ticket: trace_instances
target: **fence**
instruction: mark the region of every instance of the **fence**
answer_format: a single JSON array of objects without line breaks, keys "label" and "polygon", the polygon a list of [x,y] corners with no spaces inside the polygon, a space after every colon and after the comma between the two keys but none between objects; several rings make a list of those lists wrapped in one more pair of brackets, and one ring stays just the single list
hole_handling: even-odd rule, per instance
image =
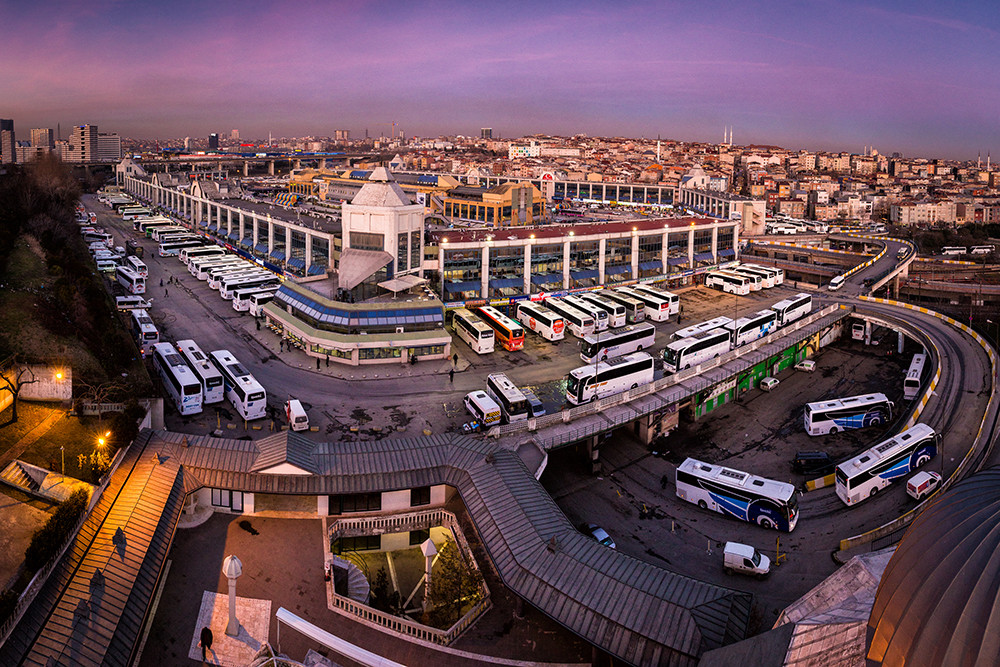
[{"label": "fence", "polygon": [[[484,613],[492,608],[489,590],[484,581],[481,591],[484,597],[453,625],[446,630],[429,627],[406,618],[386,613],[332,592],[331,599],[334,606],[366,621],[408,636],[441,645],[449,645],[457,639]],[[330,529],[330,538],[368,534],[380,534],[388,532],[400,532],[439,525],[449,530],[462,553],[469,555],[467,562],[478,571],[480,566],[471,555],[471,550],[454,514],[444,509],[432,509],[422,511],[386,516],[374,516],[339,519]]]}]

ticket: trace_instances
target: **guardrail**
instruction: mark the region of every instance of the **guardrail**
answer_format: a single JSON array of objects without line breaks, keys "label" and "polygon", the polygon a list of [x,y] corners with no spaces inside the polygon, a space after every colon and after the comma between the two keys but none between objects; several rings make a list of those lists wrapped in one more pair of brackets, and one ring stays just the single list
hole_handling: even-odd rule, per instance
[{"label": "guardrail", "polygon": [[[766,336],[748,344],[740,347],[703,364],[666,376],[652,383],[579,406],[531,420],[495,426],[488,431],[487,436],[497,438],[527,430],[533,431],[560,423],[568,423],[580,418],[602,412],[608,408],[628,403],[639,398],[656,393],[690,378],[698,377],[704,372],[743,357],[779,340],[777,337]],[[839,310],[839,304],[833,304],[794,322],[779,330],[782,338],[791,334]],[[609,424],[627,423],[644,413],[636,411],[634,415],[627,415],[608,420]],[[715,383],[706,381],[710,385]]]},{"label": "guardrail", "polygon": [[861,296],[862,300],[901,307],[931,315],[951,326],[968,334],[987,352],[991,366],[991,396],[973,443],[952,475],[947,478],[937,491],[912,510],[889,522],[867,532],[840,540],[839,551],[843,552],[903,530],[923,507],[925,503],[948,489],[964,475],[971,464],[981,443],[987,417],[993,409],[997,398],[996,374],[997,370],[997,356],[992,346],[981,336],[969,327],[949,317],[925,308],[892,300]]}]

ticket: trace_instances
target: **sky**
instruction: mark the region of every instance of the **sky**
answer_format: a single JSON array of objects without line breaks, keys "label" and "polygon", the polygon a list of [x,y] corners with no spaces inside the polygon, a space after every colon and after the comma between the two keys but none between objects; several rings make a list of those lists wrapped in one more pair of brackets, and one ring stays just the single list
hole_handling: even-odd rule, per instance
[{"label": "sky", "polygon": [[28,138],[30,128],[61,125],[64,139],[72,125],[87,123],[134,138],[202,137],[239,128],[242,137],[333,135],[334,129],[349,129],[352,137],[388,135],[393,121],[407,136],[478,135],[482,126],[505,138],[536,134],[645,137],[697,141],[721,141],[724,126],[732,126],[735,144],[772,144],[794,149],[861,151],[867,146],[912,157],[973,159],[992,150],[1000,160],[1000,9],[992,2],[844,2],[830,1],[716,2],[705,0],[642,2],[366,2],[353,0],[273,2],[106,1],[66,2],[0,0],[4,40],[0,50],[0,117],[14,119],[19,138]]}]

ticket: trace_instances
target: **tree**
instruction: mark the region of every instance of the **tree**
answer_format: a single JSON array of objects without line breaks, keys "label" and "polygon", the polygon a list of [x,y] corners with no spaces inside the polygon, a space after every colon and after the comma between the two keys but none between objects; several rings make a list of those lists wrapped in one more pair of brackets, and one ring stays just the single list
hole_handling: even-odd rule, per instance
[{"label": "tree", "polygon": [[483,577],[479,570],[467,563],[454,541],[449,539],[440,547],[437,563],[431,578],[428,598],[432,608],[430,614],[432,623],[438,627],[449,627],[460,619],[464,609],[477,603],[483,597]]},{"label": "tree", "polygon": [[12,394],[12,414],[10,420],[4,425],[16,423],[18,419],[18,402],[19,394],[25,385],[35,383],[39,381],[30,367],[20,362],[14,357],[11,364],[6,368],[0,371],[0,391],[6,391]]}]

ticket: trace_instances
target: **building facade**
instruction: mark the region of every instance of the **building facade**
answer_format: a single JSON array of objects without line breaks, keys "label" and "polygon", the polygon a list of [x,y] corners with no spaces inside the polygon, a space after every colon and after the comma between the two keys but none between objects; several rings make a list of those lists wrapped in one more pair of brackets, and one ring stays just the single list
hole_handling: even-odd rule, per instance
[{"label": "building facade", "polygon": [[0,119],[0,163],[6,163],[8,164],[17,162],[16,142],[13,119]]},{"label": "building facade", "polygon": [[98,161],[98,126],[85,124],[74,127],[68,142],[64,147],[62,157],[63,161],[77,163]]}]

